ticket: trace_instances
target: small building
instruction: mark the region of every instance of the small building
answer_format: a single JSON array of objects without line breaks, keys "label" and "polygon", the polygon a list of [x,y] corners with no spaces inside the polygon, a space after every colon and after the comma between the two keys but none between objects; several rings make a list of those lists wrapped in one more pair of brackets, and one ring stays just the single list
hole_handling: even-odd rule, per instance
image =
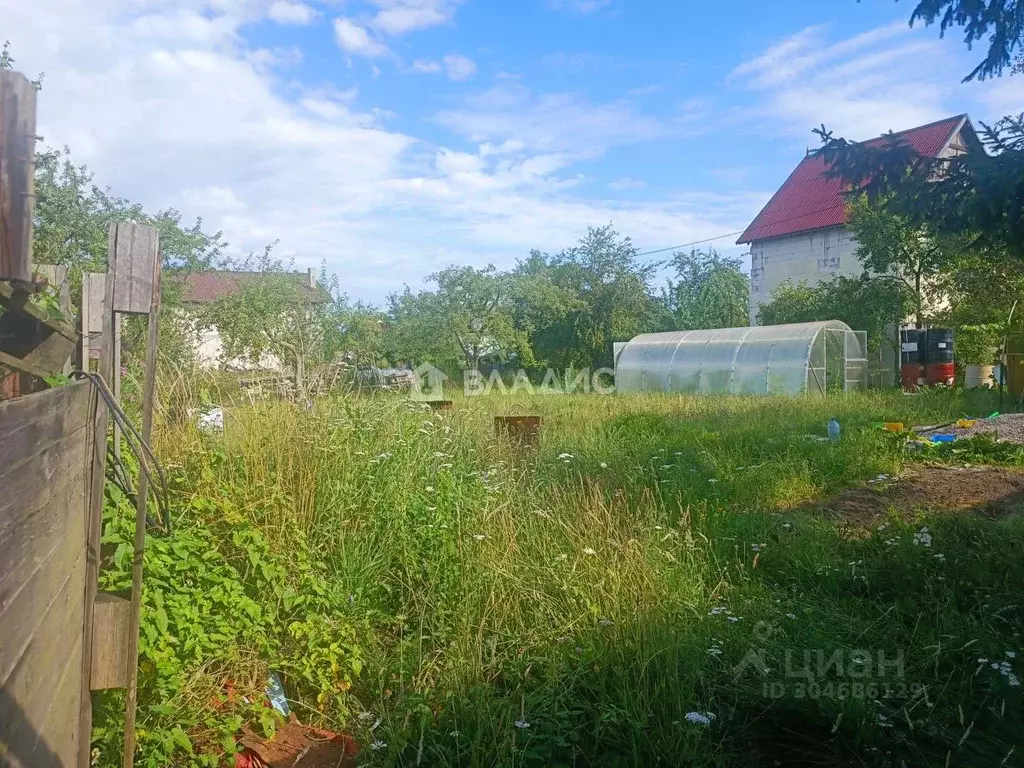
[{"label": "small building", "polygon": [[[856,256],[857,244],[847,229],[847,183],[840,178],[827,176],[828,167],[820,152],[813,152],[804,158],[736,242],[750,245],[751,262],[750,323],[754,326],[759,306],[770,300],[773,292],[786,280],[813,285],[840,275],[855,277],[863,274],[863,266]],[[967,114],[963,114],[900,132],[894,135],[925,157],[947,157],[970,151],[984,151]],[[869,145],[881,144],[887,137],[870,140]]]},{"label": "small building", "polygon": [[[184,304],[197,308],[230,296],[243,289],[248,283],[267,278],[268,273],[244,271],[208,270],[186,274],[183,279],[181,299]],[[223,360],[223,343],[216,326],[207,326],[199,329],[199,338],[196,350],[196,360],[202,368],[224,367],[235,370],[247,370],[254,367],[250,362],[241,359]],[[281,274],[281,279],[294,280],[299,291],[309,293],[310,300],[314,302],[321,293],[314,270],[310,268],[305,272],[293,272]],[[268,355],[255,367],[275,371],[281,369],[280,361]]]}]

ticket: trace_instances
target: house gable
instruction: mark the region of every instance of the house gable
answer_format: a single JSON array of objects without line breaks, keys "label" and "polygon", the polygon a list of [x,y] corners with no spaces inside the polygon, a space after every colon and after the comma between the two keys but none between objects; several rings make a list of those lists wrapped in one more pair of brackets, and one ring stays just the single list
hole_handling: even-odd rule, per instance
[{"label": "house gable", "polygon": [[[820,153],[812,153],[803,159],[736,242],[743,244],[810,231],[845,225],[847,221],[847,184],[842,178],[828,176],[828,165]],[[926,125],[893,134],[923,156],[942,157],[982,148],[966,113]],[[866,142],[868,146],[880,145],[891,137],[887,135]]]}]

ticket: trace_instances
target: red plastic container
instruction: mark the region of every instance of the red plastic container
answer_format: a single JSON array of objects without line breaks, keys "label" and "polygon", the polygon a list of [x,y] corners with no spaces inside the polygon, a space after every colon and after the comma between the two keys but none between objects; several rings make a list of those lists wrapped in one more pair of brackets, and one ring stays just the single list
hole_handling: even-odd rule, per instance
[{"label": "red plastic container", "polygon": [[955,364],[952,362],[943,362],[941,363],[929,363],[925,366],[926,374],[925,374],[928,386],[940,385],[953,386],[955,382]]},{"label": "red plastic container", "polygon": [[906,363],[901,366],[901,381],[903,389],[910,392],[916,391],[919,387],[924,385],[925,381],[925,366],[918,363]]}]

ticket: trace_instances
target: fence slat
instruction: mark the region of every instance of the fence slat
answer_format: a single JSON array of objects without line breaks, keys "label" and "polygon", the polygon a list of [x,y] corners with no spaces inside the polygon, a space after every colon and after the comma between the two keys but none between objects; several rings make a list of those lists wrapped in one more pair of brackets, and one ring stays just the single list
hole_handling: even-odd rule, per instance
[{"label": "fence slat", "polygon": [[35,138],[36,130],[36,88],[23,74],[10,70],[0,70],[0,280],[31,281],[31,259],[34,192]]}]

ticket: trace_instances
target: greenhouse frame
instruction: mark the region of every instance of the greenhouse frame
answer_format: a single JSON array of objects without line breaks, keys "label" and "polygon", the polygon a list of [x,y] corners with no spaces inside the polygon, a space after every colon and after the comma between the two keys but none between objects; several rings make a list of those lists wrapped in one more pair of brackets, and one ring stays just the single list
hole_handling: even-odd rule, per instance
[{"label": "greenhouse frame", "polygon": [[616,391],[620,393],[656,392],[746,394],[823,394],[862,389],[867,386],[867,345],[865,332],[852,330],[844,322],[831,320],[808,323],[641,334],[618,348],[615,357]]}]

